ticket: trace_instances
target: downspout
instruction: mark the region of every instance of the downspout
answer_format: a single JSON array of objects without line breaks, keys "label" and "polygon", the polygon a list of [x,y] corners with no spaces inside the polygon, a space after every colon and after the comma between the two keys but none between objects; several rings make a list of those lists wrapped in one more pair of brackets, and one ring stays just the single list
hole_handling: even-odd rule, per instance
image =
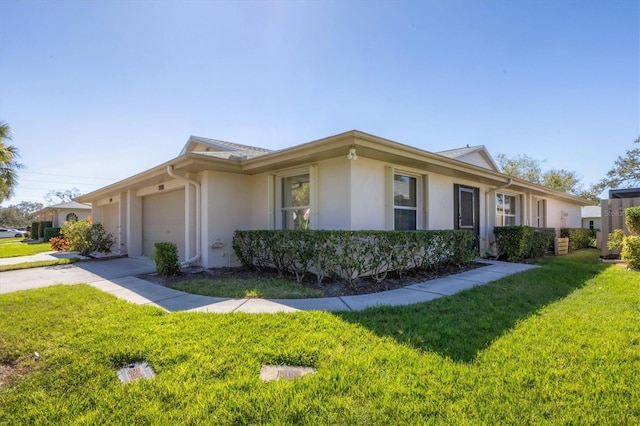
[{"label": "downspout", "polygon": [[489,242],[489,194],[494,193],[499,190],[509,187],[513,184],[513,179],[509,178],[508,182],[500,186],[494,188],[486,192],[485,195],[486,199],[485,200],[485,239],[487,246],[487,250],[488,252]]},{"label": "downspout", "polygon": [[[201,194],[201,186],[197,181],[175,174],[172,165],[167,165],[167,172],[170,176],[186,183],[194,185],[196,192],[196,204],[195,208],[196,219],[195,217],[196,227],[195,231],[196,237],[196,252],[194,256],[181,263],[182,266],[186,266],[195,262],[200,259],[201,229],[201,214],[200,210]],[[185,232],[190,233],[189,224],[189,218],[185,218],[186,226]],[[186,246],[185,251],[189,249]]]}]

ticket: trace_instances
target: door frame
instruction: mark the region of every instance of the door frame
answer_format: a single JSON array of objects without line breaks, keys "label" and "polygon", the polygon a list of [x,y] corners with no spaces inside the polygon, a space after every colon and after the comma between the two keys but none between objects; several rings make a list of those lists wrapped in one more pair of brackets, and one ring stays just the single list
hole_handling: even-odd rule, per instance
[{"label": "door frame", "polygon": [[[454,184],[454,229],[468,229],[474,231],[475,239],[474,246],[479,250],[480,222],[480,188],[459,184]],[[473,195],[473,228],[462,228],[461,225],[462,214],[460,198],[462,192],[471,192]]]}]

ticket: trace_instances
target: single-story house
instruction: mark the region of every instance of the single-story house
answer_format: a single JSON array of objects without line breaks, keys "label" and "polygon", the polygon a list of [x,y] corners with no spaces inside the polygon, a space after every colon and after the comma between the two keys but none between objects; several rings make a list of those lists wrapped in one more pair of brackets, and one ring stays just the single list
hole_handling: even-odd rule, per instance
[{"label": "single-story house", "polygon": [[601,206],[583,206],[581,211],[582,219],[582,228],[586,229],[597,230],[601,230],[601,224],[602,220],[601,215]]},{"label": "single-story house", "polygon": [[65,221],[72,220],[83,220],[91,215],[91,205],[73,201],[68,201],[46,207],[34,213],[34,216],[37,221],[51,221],[53,227],[60,227]]},{"label": "single-story house", "polygon": [[493,226],[510,225],[527,225],[539,228],[581,227],[581,206],[591,204],[587,200],[502,174],[484,146],[475,146],[434,153],[355,130],[276,151],[194,136],[190,137],[178,156],[153,168],[82,196],[77,200],[92,204],[93,222],[100,222],[118,239],[116,250],[131,256],[150,256],[156,242],[169,241],[177,244],[181,260],[207,267],[220,267],[238,264],[231,243],[234,230],[269,229],[397,230],[434,229],[465,229],[477,234],[481,252],[486,253],[493,239]]}]

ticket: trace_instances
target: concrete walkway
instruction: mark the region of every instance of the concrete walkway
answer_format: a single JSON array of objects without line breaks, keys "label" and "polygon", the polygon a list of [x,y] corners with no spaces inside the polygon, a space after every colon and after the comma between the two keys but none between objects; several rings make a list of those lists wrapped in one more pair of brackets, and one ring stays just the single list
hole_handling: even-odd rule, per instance
[{"label": "concrete walkway", "polygon": [[98,289],[133,303],[156,306],[171,312],[178,311],[225,313],[237,312],[258,313],[293,312],[301,310],[317,310],[332,311],[361,310],[371,307],[385,305],[397,306],[424,302],[446,296],[520,272],[534,268],[536,266],[495,261],[477,260],[487,266],[446,277],[415,284],[399,289],[364,295],[306,299],[233,299],[212,297],[189,294],[134,277],[138,275],[155,271],[154,262],[144,258],[120,258],[114,259],[82,262],[70,265],[3,272],[0,276],[0,294],[63,283],[68,284],[87,283]]}]

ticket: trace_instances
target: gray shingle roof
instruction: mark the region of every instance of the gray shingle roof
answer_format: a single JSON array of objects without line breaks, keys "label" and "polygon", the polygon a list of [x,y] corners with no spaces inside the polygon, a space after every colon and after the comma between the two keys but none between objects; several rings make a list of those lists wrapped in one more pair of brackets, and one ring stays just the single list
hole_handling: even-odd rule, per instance
[{"label": "gray shingle roof", "polygon": [[479,150],[484,148],[483,144],[476,146],[470,146],[459,148],[437,152],[435,153],[446,157],[455,159],[465,155]]},{"label": "gray shingle roof", "polygon": [[246,158],[253,158],[273,152],[272,150],[230,142],[195,136],[191,136],[187,144],[181,153],[185,153],[189,144],[194,142],[210,146],[217,151],[204,151],[192,152],[193,154],[228,159],[231,157]]}]

